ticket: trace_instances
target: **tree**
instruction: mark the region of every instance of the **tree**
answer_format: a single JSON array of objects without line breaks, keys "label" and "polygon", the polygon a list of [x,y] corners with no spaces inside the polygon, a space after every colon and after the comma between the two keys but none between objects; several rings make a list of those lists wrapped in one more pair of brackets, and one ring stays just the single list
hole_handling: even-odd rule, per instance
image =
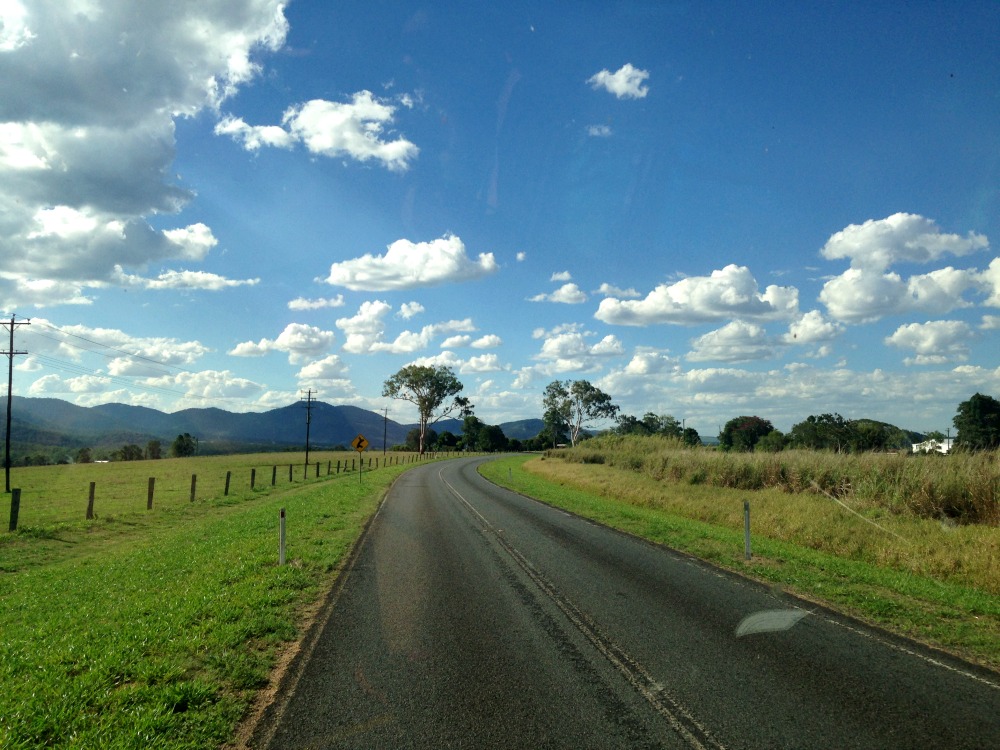
[{"label": "tree", "polygon": [[178,435],[172,443],[170,450],[170,455],[177,457],[187,457],[195,455],[197,448],[196,440],[187,432],[182,435]]},{"label": "tree", "polygon": [[788,436],[791,445],[796,448],[819,450],[833,450],[838,452],[847,450],[854,436],[850,423],[837,413],[828,414],[812,415],[802,422],[794,424]]},{"label": "tree", "polygon": [[784,450],[787,440],[785,435],[776,429],[759,438],[754,449],[774,453]]},{"label": "tree", "polygon": [[972,450],[992,449],[1000,447],[1000,401],[990,396],[976,393],[969,399],[959,404],[953,422],[958,432],[955,439],[955,446],[961,449]]},{"label": "tree", "polygon": [[546,425],[568,431],[573,447],[578,441],[582,428],[598,419],[614,419],[620,408],[612,403],[611,397],[585,380],[577,381],[554,381],[547,386],[543,394],[544,421]]},{"label": "tree", "polygon": [[419,417],[419,453],[423,455],[428,424],[435,422],[456,411],[462,414],[471,413],[471,405],[468,399],[458,395],[464,387],[456,377],[452,369],[446,366],[407,365],[384,382],[382,396],[409,401],[417,406]]},{"label": "tree", "polygon": [[682,430],[682,439],[685,444],[692,447],[701,446],[702,444],[699,433],[693,428],[687,427]]},{"label": "tree", "polygon": [[162,458],[162,448],[160,440],[151,440],[147,443],[145,457],[148,459],[158,459]]},{"label": "tree", "polygon": [[76,463],[92,463],[92,458],[91,449],[88,447],[80,448],[76,455],[75,459]]},{"label": "tree", "polygon": [[447,451],[454,450],[459,442],[459,438],[453,433],[447,430],[443,430],[437,438],[437,444],[439,449]]},{"label": "tree", "polygon": [[508,444],[508,440],[501,427],[494,425],[484,425],[479,432],[476,443],[475,450],[482,452],[499,452],[507,450]]},{"label": "tree", "polygon": [[626,435],[662,435],[682,438],[683,430],[681,423],[671,415],[657,415],[648,411],[641,420],[631,415],[619,415],[617,420],[618,424],[614,431],[619,434]]},{"label": "tree", "polygon": [[725,450],[734,450],[744,452],[751,452],[761,437],[773,431],[774,427],[770,421],[756,416],[741,416],[728,421],[719,436],[719,444]]},{"label": "tree", "polygon": [[130,461],[141,460],[143,457],[143,451],[138,445],[132,444],[124,445],[119,451],[116,451],[116,459],[122,461]]}]

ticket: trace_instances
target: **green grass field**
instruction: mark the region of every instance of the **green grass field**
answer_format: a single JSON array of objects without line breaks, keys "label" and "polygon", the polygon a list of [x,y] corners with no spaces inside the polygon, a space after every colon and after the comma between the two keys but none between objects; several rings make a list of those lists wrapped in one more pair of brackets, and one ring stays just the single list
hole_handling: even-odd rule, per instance
[{"label": "green grass field", "polygon": [[[0,532],[0,748],[74,747],[85,748],[213,748],[229,742],[252,700],[268,680],[280,646],[300,637],[309,610],[330,586],[336,571],[390,484],[410,463],[368,471],[326,475],[324,458],[319,479],[312,478],[289,483],[286,463],[283,483],[270,487],[271,468],[257,456],[206,458],[77,467],[44,467],[35,475],[19,470],[28,500],[22,502],[23,525],[17,533]],[[250,492],[248,475],[243,488],[222,497],[218,472],[254,466],[265,468],[265,488]],[[146,511],[146,474],[154,470],[164,486],[175,480],[182,487]],[[98,481],[96,521],[62,520],[61,505],[72,506],[70,517],[83,518],[88,481]],[[278,509],[286,508],[288,565],[278,567]],[[214,476],[219,492],[189,501],[190,474],[197,472],[205,493],[216,491],[200,478]]]},{"label": "green grass field", "polygon": [[[615,528],[685,552],[849,614],[994,669],[1000,669],[1000,529],[994,526],[958,525],[914,517],[855,513],[842,503],[818,493],[791,493],[776,489],[745,491],[655,479],[643,473],[605,465],[570,462],[556,458],[519,456],[485,464],[480,472],[496,483]],[[744,561],[743,501],[751,501],[752,560]]]}]

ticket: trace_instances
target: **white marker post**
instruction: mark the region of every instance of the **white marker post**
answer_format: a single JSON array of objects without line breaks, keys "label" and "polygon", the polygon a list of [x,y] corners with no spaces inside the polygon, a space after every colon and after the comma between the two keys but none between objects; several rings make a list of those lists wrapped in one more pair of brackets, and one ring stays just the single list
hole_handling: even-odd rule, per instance
[{"label": "white marker post", "polygon": [[745,536],[745,560],[750,561],[752,556],[751,549],[750,522],[750,505],[749,501],[744,501],[744,514]]},{"label": "white marker post", "polygon": [[279,566],[285,565],[286,557],[286,515],[285,508],[281,508],[279,515]]}]

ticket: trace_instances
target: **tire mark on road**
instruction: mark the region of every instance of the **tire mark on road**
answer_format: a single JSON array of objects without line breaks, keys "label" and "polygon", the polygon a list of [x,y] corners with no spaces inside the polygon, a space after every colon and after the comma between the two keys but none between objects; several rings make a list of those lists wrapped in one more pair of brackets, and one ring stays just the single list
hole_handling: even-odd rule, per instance
[{"label": "tire mark on road", "polygon": [[498,542],[543,594],[558,607],[572,624],[626,680],[668,723],[689,746],[697,750],[725,750],[724,745],[714,737],[710,730],[702,724],[661,684],[633,657],[604,633],[593,619],[556,589],[532,563],[487,519],[445,478],[442,470],[438,477],[454,496],[469,509],[482,525]]}]

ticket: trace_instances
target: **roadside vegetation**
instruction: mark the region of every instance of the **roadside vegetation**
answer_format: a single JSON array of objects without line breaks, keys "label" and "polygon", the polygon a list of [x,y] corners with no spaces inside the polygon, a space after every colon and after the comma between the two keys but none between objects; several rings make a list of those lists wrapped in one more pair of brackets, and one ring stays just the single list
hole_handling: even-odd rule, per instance
[{"label": "roadside vegetation", "polygon": [[585,441],[574,449],[547,453],[569,463],[602,464],[645,475],[653,480],[743,490],[777,489],[783,492],[825,494],[849,503],[854,510],[876,518],[891,514],[941,520],[947,523],[1000,525],[1000,461],[995,451],[956,453],[950,455],[858,452],[836,453],[831,451],[799,450],[741,452],[691,448],[676,438],[656,436],[628,436],[608,435]]},{"label": "roadside vegetation", "polygon": [[[295,467],[296,479],[270,486],[271,465],[262,466],[257,457],[231,456],[41,469],[27,483],[20,530],[0,535],[0,747],[215,748],[231,740],[236,726],[269,678],[281,648],[298,637],[385,491],[407,462],[367,472],[326,475],[324,459],[320,478],[303,479],[301,462]],[[191,474],[218,477],[195,501],[165,499],[146,512],[145,465],[163,473],[173,463],[181,486],[188,486]],[[84,469],[99,470],[98,488],[118,486],[131,504],[113,507],[98,494],[98,518],[84,522],[80,487],[86,493]],[[243,489],[224,497],[219,473],[241,464],[266,475],[256,490]],[[278,566],[278,524],[280,508],[286,508],[287,565]],[[59,520],[59,502],[70,502],[76,521]],[[19,470],[16,478],[26,480],[28,470]]]},{"label": "roadside vegetation", "polygon": [[[824,454],[792,451],[779,454],[744,454],[689,447],[670,439],[608,436],[536,457],[513,457],[482,465],[481,472],[492,481],[596,521],[701,558],[990,667],[1000,670],[1000,529],[997,525],[998,455],[905,456]],[[743,501],[751,505],[752,560],[744,560]],[[972,488],[959,493],[961,504],[936,500],[964,482]],[[912,488],[925,498],[915,503],[906,498]],[[990,523],[971,522],[974,513]]]}]

